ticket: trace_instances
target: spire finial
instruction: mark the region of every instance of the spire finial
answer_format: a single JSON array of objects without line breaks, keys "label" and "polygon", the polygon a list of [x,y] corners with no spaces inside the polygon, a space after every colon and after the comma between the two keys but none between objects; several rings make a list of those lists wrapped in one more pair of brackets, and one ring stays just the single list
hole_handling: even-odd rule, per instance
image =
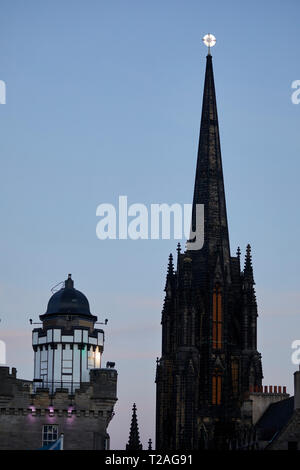
[{"label": "spire finial", "polygon": [[142,445],[140,442],[138,425],[136,412],[137,410],[135,402],[133,405],[132,412],[132,416],[130,429],[129,440],[127,445],[126,446],[126,450],[132,450],[130,451],[137,450],[142,450]]},{"label": "spire finial", "polygon": [[245,264],[248,263],[251,265],[252,263],[251,249],[251,245],[249,243],[246,248],[246,251]]},{"label": "spire finial", "polygon": [[169,260],[168,264],[166,280],[165,289],[166,292],[170,281],[172,280],[174,273],[173,255],[171,253],[169,256]]},{"label": "spire finial", "polygon": [[239,259],[240,259],[241,251],[239,246],[238,246],[236,254],[238,258]]},{"label": "spire finial", "polygon": [[73,288],[74,286],[74,281],[73,281],[71,276],[73,275],[69,274],[68,273],[68,277],[66,281],[65,282],[65,288]]},{"label": "spire finial", "polygon": [[173,260],[173,256],[171,252],[169,256],[168,270],[168,274],[173,274],[174,272]]},{"label": "spire finial", "polygon": [[249,275],[253,276],[252,258],[251,251],[251,247],[249,243],[246,248],[245,262],[244,267],[244,273]]},{"label": "spire finial", "polygon": [[216,44],[216,40],[215,36],[209,33],[204,36],[202,40],[203,40],[204,44],[208,47],[208,53],[209,57],[211,55],[210,50],[210,48],[214,46]]},{"label": "spire finial", "polygon": [[152,442],[151,438],[149,438],[148,445],[148,450],[152,450]]}]

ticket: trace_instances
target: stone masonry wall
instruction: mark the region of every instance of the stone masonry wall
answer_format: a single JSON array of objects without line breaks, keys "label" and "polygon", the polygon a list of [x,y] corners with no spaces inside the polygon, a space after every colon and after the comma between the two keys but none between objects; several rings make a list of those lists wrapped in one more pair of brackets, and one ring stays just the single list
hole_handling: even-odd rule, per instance
[{"label": "stone masonry wall", "polygon": [[100,369],[91,371],[91,381],[80,388],[73,396],[69,395],[67,390],[58,390],[52,397],[47,389],[38,389],[36,394],[32,394],[32,382],[17,379],[15,369],[10,373],[8,367],[0,367],[0,450],[10,449],[19,450],[27,449],[32,450],[42,448],[42,430],[44,425],[51,424],[58,425],[58,433],[64,433],[64,450],[77,450],[104,449],[107,436],[107,427],[113,416],[113,408],[116,401],[117,370],[112,369]]}]

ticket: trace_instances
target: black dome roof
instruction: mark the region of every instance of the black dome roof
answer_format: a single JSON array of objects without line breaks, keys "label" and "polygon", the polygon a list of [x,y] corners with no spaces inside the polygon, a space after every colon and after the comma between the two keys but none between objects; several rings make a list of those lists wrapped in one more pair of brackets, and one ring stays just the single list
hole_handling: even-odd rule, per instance
[{"label": "black dome roof", "polygon": [[89,304],[88,300],[84,294],[74,288],[74,283],[69,273],[68,279],[65,282],[65,286],[55,293],[53,294],[48,303],[47,311],[43,316],[55,314],[87,315],[91,315]]}]

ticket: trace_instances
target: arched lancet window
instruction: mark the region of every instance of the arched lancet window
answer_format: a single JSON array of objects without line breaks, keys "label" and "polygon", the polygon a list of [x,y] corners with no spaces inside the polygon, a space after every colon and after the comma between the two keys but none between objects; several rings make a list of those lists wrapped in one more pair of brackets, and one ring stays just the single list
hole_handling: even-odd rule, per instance
[{"label": "arched lancet window", "polygon": [[222,347],[222,295],[220,287],[218,285],[214,288],[213,295],[213,349],[221,349]]},{"label": "arched lancet window", "polygon": [[214,374],[212,377],[212,404],[215,405],[219,405],[221,404],[222,388],[222,378],[220,374],[218,373],[214,373]]}]

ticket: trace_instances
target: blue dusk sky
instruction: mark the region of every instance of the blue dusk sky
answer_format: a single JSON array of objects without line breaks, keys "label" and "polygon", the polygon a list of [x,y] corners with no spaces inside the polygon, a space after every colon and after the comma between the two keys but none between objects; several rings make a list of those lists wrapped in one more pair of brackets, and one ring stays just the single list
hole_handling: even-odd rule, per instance
[{"label": "blue dusk sky", "polygon": [[161,333],[160,320],[168,255],[176,252],[177,240],[99,240],[96,236],[96,207],[103,202],[118,205],[118,195],[127,195],[129,204],[138,203],[191,203],[192,199],[202,100],[206,52],[201,37],[210,32],[216,36],[217,44],[212,50],[217,98],[230,237],[232,254],[241,246],[243,256],[248,242],[252,247],[259,313],[258,326],[258,347],[263,359],[264,385],[285,385],[293,393],[292,341],[300,338],[299,243],[300,106],[292,103],[292,82],[300,79],[299,0],[273,1],[131,0],[26,0],[2,0],[0,20],[0,79],[6,83],[6,105],[0,105],[0,208],[1,220],[0,243],[0,338],[7,344],[7,365],[16,367],[20,378],[33,378],[30,317],[35,321],[45,312],[52,287],[72,273],[76,287],[88,296],[92,312],[101,320],[109,318],[103,362],[114,361],[119,374],[116,414],[109,427],[112,448],[124,448],[128,437],[133,401],[137,404],[141,439],[145,447],[150,436],[154,441],[156,357],[160,355]]}]

